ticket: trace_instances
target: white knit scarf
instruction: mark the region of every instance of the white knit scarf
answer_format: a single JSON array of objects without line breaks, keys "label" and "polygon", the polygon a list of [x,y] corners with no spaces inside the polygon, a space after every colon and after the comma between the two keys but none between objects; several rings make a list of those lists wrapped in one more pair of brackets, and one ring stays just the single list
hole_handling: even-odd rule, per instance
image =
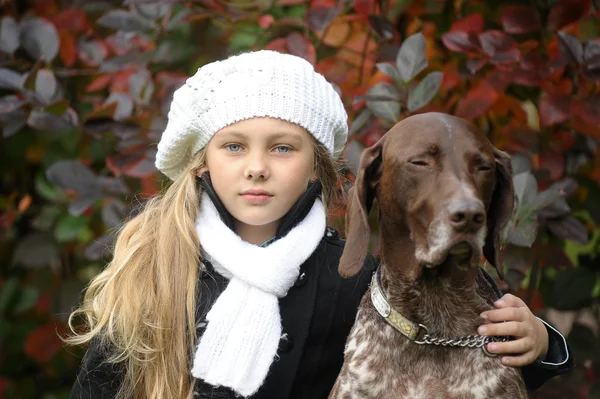
[{"label": "white knit scarf", "polygon": [[207,327],[199,342],[191,371],[192,375],[214,386],[226,386],[245,397],[254,394],[263,383],[276,354],[282,330],[278,299],[285,296],[298,277],[300,267],[318,246],[326,227],[326,214],[322,203],[318,198],[305,218],[285,236],[264,248],[245,242],[223,223],[214,205],[205,192],[202,197],[196,228],[203,251],[218,273],[230,280],[226,288],[217,299],[207,315]]}]

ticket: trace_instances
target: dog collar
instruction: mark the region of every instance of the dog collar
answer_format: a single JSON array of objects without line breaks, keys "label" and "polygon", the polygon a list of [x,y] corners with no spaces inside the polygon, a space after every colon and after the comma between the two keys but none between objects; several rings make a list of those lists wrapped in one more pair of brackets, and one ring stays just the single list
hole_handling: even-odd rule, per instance
[{"label": "dog collar", "polygon": [[418,334],[422,329],[425,333],[428,329],[421,324],[416,323],[406,318],[392,307],[387,300],[381,288],[381,267],[378,267],[372,278],[371,287],[371,300],[378,313],[393,327],[412,341],[416,341]]},{"label": "dog collar", "polygon": [[[371,285],[371,300],[376,310],[385,321],[409,339],[417,344],[422,345],[424,344],[448,347],[477,348],[481,348],[486,355],[494,358],[498,355],[487,351],[487,343],[494,342],[506,342],[512,338],[504,336],[499,337],[476,335],[469,335],[457,339],[439,338],[431,336],[428,329],[425,325],[411,321],[394,309],[389,303],[381,287],[381,266],[379,266],[373,275]],[[423,332],[423,334],[418,333]]]}]

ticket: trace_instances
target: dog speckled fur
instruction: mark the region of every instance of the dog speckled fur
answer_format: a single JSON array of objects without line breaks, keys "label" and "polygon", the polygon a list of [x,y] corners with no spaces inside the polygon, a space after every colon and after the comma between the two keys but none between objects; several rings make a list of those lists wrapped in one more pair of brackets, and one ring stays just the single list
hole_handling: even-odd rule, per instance
[{"label": "dog speckled fur", "polygon": [[[376,144],[363,153],[355,185],[350,192],[346,223],[347,241],[339,269],[342,276],[352,276],[358,272],[367,249],[370,234],[367,216],[375,198],[379,204],[380,254],[382,269],[382,289],[391,306],[410,320],[425,325],[435,337],[454,338],[475,334],[482,321],[478,314],[492,308],[497,295],[477,267],[483,254],[492,265],[499,266],[499,234],[512,214],[514,196],[508,155],[496,149],[475,126],[461,119],[436,112],[410,117],[397,124]],[[499,357],[489,357],[479,348],[456,348],[416,344],[389,325],[375,310],[368,291],[362,300],[354,326],[346,344],[344,364],[330,395],[330,399],[520,399],[528,397],[520,369],[503,366]],[[465,224],[455,215],[463,208],[472,221]],[[458,245],[468,246],[468,250],[455,250]]]}]

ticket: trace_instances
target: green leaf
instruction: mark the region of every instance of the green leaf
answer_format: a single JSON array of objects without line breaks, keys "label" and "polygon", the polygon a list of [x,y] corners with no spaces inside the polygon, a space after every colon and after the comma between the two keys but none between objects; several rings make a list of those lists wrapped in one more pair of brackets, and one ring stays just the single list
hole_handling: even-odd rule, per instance
[{"label": "green leaf", "polygon": [[43,59],[49,62],[53,60],[57,56],[59,49],[59,36],[56,27],[50,22],[44,19],[36,18],[32,18],[21,22],[21,42],[26,51],[36,60]]},{"label": "green leaf", "polygon": [[427,67],[428,62],[425,56],[426,44],[423,34],[419,32],[410,36],[403,42],[397,55],[397,67],[404,82],[407,83],[411,81],[418,73]]},{"label": "green leaf", "polygon": [[37,72],[35,84],[35,91],[39,99],[41,99],[44,104],[48,104],[52,102],[58,88],[58,84],[54,75],[50,70],[46,69],[42,69]]},{"label": "green leaf", "polygon": [[40,211],[33,221],[31,225],[40,231],[45,232],[49,231],[54,224],[57,219],[61,216],[63,211],[58,206],[50,205],[44,205]]},{"label": "green leaf", "polygon": [[577,184],[574,179],[568,178],[561,181],[557,182],[552,185],[547,189],[542,192],[538,193],[531,203],[531,207],[533,211],[541,210],[555,203],[565,196],[576,190]]},{"label": "green leaf", "polygon": [[52,267],[60,265],[60,256],[58,247],[50,235],[42,233],[31,233],[23,238],[19,241],[13,255],[12,263],[22,265],[29,268],[36,269],[44,267]]},{"label": "green leaf", "polygon": [[380,101],[384,101],[389,100],[396,101],[400,99],[400,95],[396,87],[391,84],[387,83],[378,83],[368,90],[367,95],[367,100]]},{"label": "green leaf", "polygon": [[365,108],[361,110],[361,111],[354,119],[349,129],[348,135],[352,135],[358,132],[364,125],[368,120],[372,114],[370,110],[367,108]]},{"label": "green leaf", "polygon": [[535,178],[532,173],[528,172],[524,172],[513,176],[513,180],[514,190],[515,194],[518,199],[519,203],[519,209],[526,206],[530,207],[534,200],[537,195],[537,182]]},{"label": "green leaf", "polygon": [[146,18],[150,20],[155,20],[164,17],[168,13],[172,6],[172,4],[148,3],[146,4],[140,3],[133,5],[135,9],[139,12],[139,14]]},{"label": "green leaf", "polygon": [[572,215],[565,215],[564,217],[555,219],[550,219],[546,221],[546,225],[549,231],[561,238],[574,241],[582,245],[586,245],[589,239],[585,224],[580,221]]},{"label": "green leaf", "polygon": [[118,30],[129,32],[138,32],[155,27],[154,23],[143,18],[131,12],[123,10],[113,10],[105,14],[97,20],[100,25]]},{"label": "green leaf", "polygon": [[508,241],[513,244],[522,247],[531,247],[537,237],[538,225],[538,221],[534,214],[528,214],[518,218],[517,219],[517,223],[508,228],[507,237]]},{"label": "green leaf", "polygon": [[399,94],[395,87],[388,83],[378,83],[367,92],[367,107],[378,117],[390,122],[394,122],[398,121],[400,113],[401,104],[397,101],[399,98]]},{"label": "green leaf", "polygon": [[21,289],[18,301],[16,305],[13,310],[14,313],[22,313],[28,311],[34,307],[39,297],[39,292],[37,288],[33,287],[25,287]]},{"label": "green leaf", "polygon": [[11,306],[18,297],[19,285],[18,279],[13,277],[5,281],[0,291],[0,312],[3,313],[8,311]]},{"label": "green leaf", "polygon": [[129,78],[129,92],[134,101],[138,103],[144,104],[148,104],[154,91],[154,85],[151,74],[148,70],[141,69]]},{"label": "green leaf", "polygon": [[76,216],[69,214],[60,219],[55,229],[55,238],[60,242],[66,242],[76,240],[84,242],[89,241],[91,233],[87,225],[89,220],[86,217]]},{"label": "green leaf", "polygon": [[443,72],[435,71],[430,73],[422,80],[419,83],[414,89],[409,92],[408,101],[408,110],[411,112],[417,111],[429,103],[434,97],[440,88],[443,78]]},{"label": "green leaf", "polygon": [[114,92],[109,95],[109,97],[105,100],[104,105],[107,105],[114,102],[118,104],[114,115],[114,119],[118,121],[125,119],[131,116],[134,108],[134,104],[132,98],[128,94],[118,92]]},{"label": "green leaf", "polygon": [[2,136],[5,138],[9,137],[15,134],[21,130],[26,124],[27,112],[22,109],[18,109],[12,112],[4,114],[0,114],[0,128],[2,128]]},{"label": "green leaf", "polygon": [[377,63],[376,65],[379,70],[386,75],[390,77],[391,77],[395,84],[402,84],[403,80],[398,70],[395,66],[390,63],[385,62],[383,63]]},{"label": "green leaf", "polygon": [[64,191],[59,187],[48,182],[42,173],[37,173],[36,177],[34,182],[36,191],[39,194],[45,199],[49,201],[55,202],[60,201],[66,198]]},{"label": "green leaf", "polygon": [[4,16],[0,21],[0,51],[1,51],[7,54],[13,54],[15,50],[19,47],[20,43],[20,27],[15,20],[15,19],[9,16]]},{"label": "green leaf", "polygon": [[352,140],[347,144],[346,154],[345,158],[351,171],[356,175],[358,171],[360,162],[360,158],[365,147],[357,140]]},{"label": "green leaf", "polygon": [[21,74],[10,69],[0,68],[0,89],[4,89],[13,90],[19,89],[23,87],[24,79]]}]

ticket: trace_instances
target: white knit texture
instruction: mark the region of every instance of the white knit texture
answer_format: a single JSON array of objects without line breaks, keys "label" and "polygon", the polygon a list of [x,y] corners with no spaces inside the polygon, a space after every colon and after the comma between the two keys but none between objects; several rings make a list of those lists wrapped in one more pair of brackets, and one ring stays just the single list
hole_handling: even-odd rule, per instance
[{"label": "white knit texture", "polygon": [[285,296],[298,277],[300,267],[318,246],[326,227],[326,214],[322,202],[317,199],[306,218],[286,235],[267,247],[260,247],[244,241],[223,223],[214,205],[205,192],[202,197],[196,228],[201,245],[207,259],[211,261],[216,271],[230,280],[226,288],[219,296],[207,315],[207,327],[198,344],[191,372],[194,377],[199,378],[214,386],[226,386],[243,396],[249,396],[255,393],[263,383],[276,354],[282,330],[278,299]]},{"label": "white knit texture", "polygon": [[309,62],[299,57],[267,50],[242,54],[208,64],[200,68],[195,75],[187,79],[186,83],[175,91],[168,116],[168,123],[159,143],[156,158],[156,167],[172,180],[184,171],[195,154],[207,144],[214,134],[224,127],[244,119],[267,116],[282,119],[302,126],[327,148],[336,159],[341,154],[348,135],[347,115],[340,97],[333,87],[321,74],[317,73]]}]

